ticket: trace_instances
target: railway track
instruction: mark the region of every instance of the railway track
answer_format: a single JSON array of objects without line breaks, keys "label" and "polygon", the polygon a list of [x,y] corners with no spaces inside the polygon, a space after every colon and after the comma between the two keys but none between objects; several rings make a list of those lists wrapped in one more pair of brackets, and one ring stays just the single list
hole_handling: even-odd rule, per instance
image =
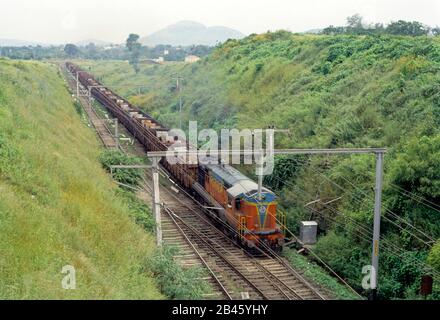
[{"label": "railway track", "polygon": [[[230,238],[220,231],[212,219],[207,216],[206,209],[184,190],[178,186],[170,183],[162,170],[160,186],[162,209],[162,223],[163,241],[165,245],[175,246],[179,249],[175,258],[183,267],[200,267],[206,270],[206,276],[202,280],[206,281],[211,287],[211,293],[205,296],[206,299],[275,299],[298,300],[320,300],[328,298],[327,292],[325,295],[312,285],[298,272],[293,269],[284,258],[276,254],[259,257],[255,257],[249,254],[241,248]],[[115,141],[111,132],[86,99],[78,97],[105,147],[110,149],[115,147]],[[143,189],[139,194],[143,199],[151,201],[150,172],[147,172],[142,185]],[[146,155],[146,151],[136,138],[132,150],[139,156]],[[66,74],[71,88],[77,87],[73,80]],[[122,125],[119,130],[127,136],[132,136]]]},{"label": "railway track", "polygon": [[298,273],[289,267],[283,258],[277,255],[273,256],[255,257],[249,254],[241,248],[230,238],[217,228],[215,224],[208,218],[198,202],[192,199],[181,189],[176,193],[163,187],[161,198],[165,212],[197,248],[202,257],[210,264],[210,268],[222,281],[222,285],[233,299],[247,298],[252,299],[282,299],[293,300],[326,299],[323,295]]},{"label": "railway track", "polygon": [[[104,119],[99,116],[86,96],[89,93],[80,85],[80,94],[77,98],[81,104],[88,117],[89,121],[94,128],[104,146],[108,149],[116,149],[116,143],[115,138],[111,130],[106,123],[108,122],[108,119]],[[65,68],[61,67],[68,83],[72,91],[73,92],[76,87],[76,82]]]}]

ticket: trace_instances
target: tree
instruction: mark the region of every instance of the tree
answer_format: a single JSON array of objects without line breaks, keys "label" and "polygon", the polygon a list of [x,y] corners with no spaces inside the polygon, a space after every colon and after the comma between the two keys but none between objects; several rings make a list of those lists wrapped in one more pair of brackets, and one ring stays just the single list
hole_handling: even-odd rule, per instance
[{"label": "tree", "polygon": [[68,56],[72,57],[76,57],[78,56],[80,52],[79,48],[76,45],[69,43],[65,45],[64,50],[64,51]]},{"label": "tree", "polygon": [[440,27],[437,26],[433,28],[432,27],[431,31],[434,36],[440,36]]},{"label": "tree", "polygon": [[138,73],[140,69],[139,68],[139,60],[141,48],[141,44],[138,42],[139,36],[140,35],[134,34],[130,34],[126,41],[126,47],[130,53],[129,63],[132,65],[136,73]]},{"label": "tree", "polygon": [[391,22],[387,27],[386,29],[387,33],[397,35],[420,36],[428,34],[429,30],[429,28],[421,23],[416,21],[411,22],[402,20],[400,20],[396,22]]},{"label": "tree", "polygon": [[429,264],[437,270],[440,271],[440,240],[438,240],[435,245],[431,248],[427,261]]},{"label": "tree", "polygon": [[351,28],[356,29],[362,28],[363,24],[363,18],[362,16],[358,14],[355,14],[346,18],[347,22],[347,27]]},{"label": "tree", "polygon": [[264,183],[273,189],[277,191],[281,190],[288,181],[294,177],[301,168],[299,162],[305,160],[300,156],[294,158],[285,156],[284,155],[275,157],[274,162],[274,169],[273,174],[264,177]]},{"label": "tree", "polygon": [[361,15],[357,14],[354,15],[349,17],[347,17],[347,29],[348,33],[363,33],[364,29],[363,24],[363,18]]},{"label": "tree", "polygon": [[324,29],[323,29],[322,33],[325,34],[331,35],[338,34],[344,34],[346,32],[346,28],[344,27],[336,27],[332,25],[330,25],[330,26]]},{"label": "tree", "polygon": [[375,33],[377,34],[381,34],[384,33],[385,29],[384,25],[382,24],[384,23],[375,23],[373,28]]},{"label": "tree", "polygon": [[391,171],[390,176],[395,184],[406,190],[412,190],[412,192],[433,202],[437,202],[440,198],[440,164],[438,160],[440,155],[440,135],[432,137],[426,136],[418,137],[409,141],[405,146],[404,152],[397,154],[397,159]]},{"label": "tree", "polygon": [[88,59],[96,59],[98,55],[98,51],[96,45],[94,43],[90,43],[86,45],[84,49],[85,50],[85,54]]}]

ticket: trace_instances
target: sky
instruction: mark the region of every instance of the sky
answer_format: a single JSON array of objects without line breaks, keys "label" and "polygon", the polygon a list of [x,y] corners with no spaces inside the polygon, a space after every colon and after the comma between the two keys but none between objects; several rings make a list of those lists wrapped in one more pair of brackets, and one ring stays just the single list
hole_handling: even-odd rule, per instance
[{"label": "sky", "polygon": [[245,34],[258,33],[282,29],[298,32],[334,25],[345,25],[346,17],[357,13],[361,14],[367,22],[380,22],[387,23],[398,20],[415,20],[432,26],[440,25],[440,0],[259,0],[91,0],[0,0],[0,39],[16,39],[53,44],[79,41],[89,39],[96,39],[116,43],[123,43],[129,33],[136,33],[145,36],[166,26],[182,20],[193,20],[209,26],[227,26],[238,30]]}]

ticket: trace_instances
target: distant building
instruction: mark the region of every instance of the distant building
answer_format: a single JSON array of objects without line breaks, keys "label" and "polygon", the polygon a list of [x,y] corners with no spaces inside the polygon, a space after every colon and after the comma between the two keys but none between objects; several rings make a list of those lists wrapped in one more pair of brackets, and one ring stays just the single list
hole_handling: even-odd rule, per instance
[{"label": "distant building", "polygon": [[169,50],[165,49],[163,53],[163,55],[168,55],[169,54]]},{"label": "distant building", "polygon": [[185,62],[188,63],[193,63],[199,61],[201,58],[195,55],[189,55],[185,57]]},{"label": "distant building", "polygon": [[162,57],[160,57],[156,59],[143,59],[139,61],[139,63],[144,64],[163,64],[164,62],[164,58]]}]

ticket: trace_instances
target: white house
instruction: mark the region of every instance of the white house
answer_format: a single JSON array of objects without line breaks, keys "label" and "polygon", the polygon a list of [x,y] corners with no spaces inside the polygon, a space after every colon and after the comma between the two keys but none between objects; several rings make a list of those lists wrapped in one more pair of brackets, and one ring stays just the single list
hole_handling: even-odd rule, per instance
[{"label": "white house", "polygon": [[186,56],[184,61],[187,63],[193,63],[199,61],[201,58],[195,55],[190,55]]}]

